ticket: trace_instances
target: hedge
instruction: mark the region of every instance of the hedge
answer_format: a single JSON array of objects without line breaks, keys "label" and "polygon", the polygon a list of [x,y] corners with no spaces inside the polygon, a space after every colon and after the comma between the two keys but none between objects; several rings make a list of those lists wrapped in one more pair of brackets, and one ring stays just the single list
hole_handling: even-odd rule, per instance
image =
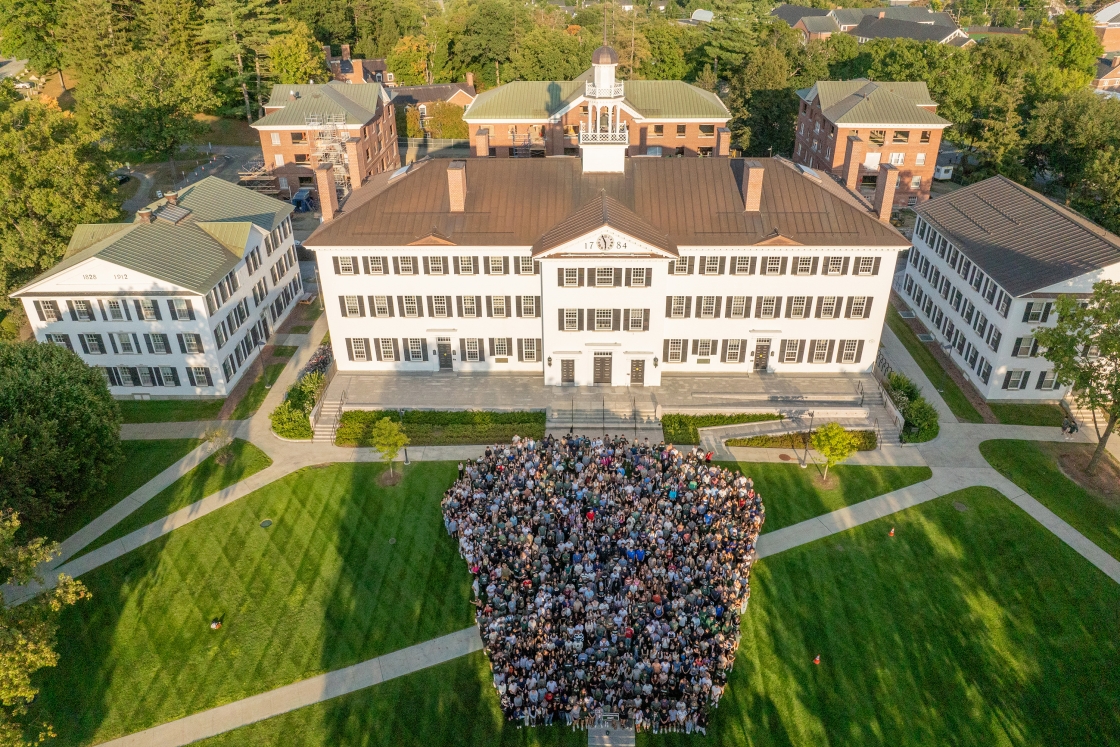
[{"label": "hedge", "polygon": [[[808,445],[809,432],[792,433],[773,435],[762,435],[743,438],[730,439],[726,441],[726,446],[764,448],[784,448],[803,449]],[[861,451],[868,451],[875,450],[878,444],[875,432],[870,430],[848,430],[857,440],[856,450]]]},{"label": "hedge", "polygon": [[336,434],[336,444],[340,446],[371,446],[371,435],[374,424],[383,418],[402,423],[402,429],[412,445],[457,445],[488,444],[511,441],[514,435],[539,439],[544,437],[546,414],[542,411],[516,411],[512,412],[405,410],[403,421],[398,410],[378,411],[352,411],[343,412]]},{"label": "hedge", "polygon": [[269,414],[273,432],[282,437],[293,439],[312,439],[312,430],[309,418],[311,412],[326,387],[326,380],[324,374],[317,372],[312,372],[305,375],[290,386],[283,402]]},{"label": "hedge", "polygon": [[898,408],[905,421],[900,434],[900,441],[904,443],[920,443],[935,439],[939,432],[939,415],[935,407],[921,396],[921,390],[915,383],[903,374],[892,372],[886,377],[885,386],[888,395]]},{"label": "hedge", "polygon": [[699,444],[699,428],[778,420],[782,419],[782,415],[775,413],[751,413],[749,414],[711,414],[697,415],[669,414],[663,415],[661,422],[666,443],[688,445]]}]

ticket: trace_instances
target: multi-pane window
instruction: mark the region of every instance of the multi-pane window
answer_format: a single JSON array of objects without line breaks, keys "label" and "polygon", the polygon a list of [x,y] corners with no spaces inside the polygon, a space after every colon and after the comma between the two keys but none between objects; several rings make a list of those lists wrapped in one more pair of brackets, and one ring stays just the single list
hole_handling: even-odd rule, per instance
[{"label": "multi-pane window", "polygon": [[532,296],[521,296],[521,316],[531,318],[537,316],[536,301],[536,297]]},{"label": "multi-pane window", "polygon": [[833,296],[826,296],[821,298],[820,318],[829,319],[835,318],[837,306],[837,297]]},{"label": "multi-pane window", "polygon": [[790,339],[783,342],[782,360],[786,363],[795,363],[797,359],[799,341]]},{"label": "multi-pane window", "polygon": [[408,256],[399,258],[399,272],[403,275],[410,275],[415,274],[415,263],[413,257]]},{"label": "multi-pane window", "polygon": [[681,258],[671,262],[671,272],[676,275],[686,275],[688,272],[688,263],[686,258]]},{"label": "multi-pane window", "polygon": [[744,256],[738,256],[734,258],[734,274],[749,274],[750,270],[750,257]]},{"label": "multi-pane window", "polygon": [[857,274],[862,275],[870,275],[873,273],[874,265],[874,257],[860,257],[857,266]]},{"label": "multi-pane window", "polygon": [[444,257],[429,257],[429,272],[433,275],[441,275],[445,274]]},{"label": "multi-pane window", "polygon": [[1006,389],[1016,390],[1025,389],[1029,376],[1029,372],[1020,370],[1021,371],[1011,371],[1010,370]]},{"label": "multi-pane window", "polygon": [[418,317],[418,309],[419,305],[417,296],[403,296],[404,317]]},{"label": "multi-pane window", "polygon": [[183,335],[184,341],[184,346],[188,354],[200,354],[204,352],[203,349],[202,339],[200,335],[193,333],[186,333]]},{"label": "multi-pane window", "polygon": [[142,299],[140,302],[141,315],[144,320],[154,320],[158,319],[158,311],[156,301],[151,299]]},{"label": "multi-pane window", "polygon": [[746,297],[742,296],[731,297],[730,306],[730,314],[731,318],[745,318],[747,313],[746,301]]},{"label": "multi-pane window", "polygon": [[465,296],[462,298],[463,306],[463,316],[469,318],[477,317],[477,313],[476,296]]},{"label": "multi-pane window", "polygon": [[606,287],[614,285],[614,270],[610,267],[601,267],[595,269],[595,285],[598,287]]},{"label": "multi-pane window", "polygon": [[506,301],[504,296],[494,296],[492,299],[492,307],[493,317],[499,318],[503,318],[507,316]]},{"label": "multi-pane window", "polygon": [[852,297],[851,317],[857,319],[861,319],[865,317],[865,312],[867,304],[867,297]]},{"label": "multi-pane window", "polygon": [[716,297],[712,296],[705,296],[701,298],[700,309],[700,318],[713,318],[715,314]]},{"label": "multi-pane window", "polygon": [[578,310],[574,309],[564,309],[564,327],[565,331],[578,331]]},{"label": "multi-pane window", "polygon": [[826,362],[827,357],[828,341],[826,340],[815,340],[811,354],[811,361],[814,363],[822,363]]},{"label": "multi-pane window", "polygon": [[763,270],[765,275],[778,275],[781,271],[781,257],[766,257]]},{"label": "multi-pane window", "polygon": [[637,331],[642,329],[644,325],[644,309],[629,309],[629,323],[628,328],[633,331]]},{"label": "multi-pane window", "polygon": [[808,297],[791,297],[790,306],[790,318],[800,319],[805,317],[806,313]]},{"label": "multi-pane window", "polygon": [[737,363],[741,361],[741,347],[742,341],[738,339],[727,340],[726,355],[727,362]]},{"label": "multi-pane window", "polygon": [[78,321],[94,321],[95,319],[91,302],[83,300],[77,300],[73,302],[74,313]]},{"label": "multi-pane window", "polygon": [[829,275],[840,275],[843,270],[843,257],[829,257],[826,264],[825,272]]},{"label": "multi-pane window", "polygon": [[154,334],[150,336],[153,353],[158,354],[167,354],[171,352],[167,335],[161,334]]},{"label": "multi-pane window", "polygon": [[387,296],[373,296],[372,312],[375,317],[388,317],[390,314],[389,299]]},{"label": "multi-pane window", "polygon": [[149,367],[145,366],[140,366],[136,368],[140,382],[140,386],[147,387],[151,387],[155,386],[155,382]]},{"label": "multi-pane window", "polygon": [[1026,321],[1033,323],[1036,323],[1041,321],[1044,308],[1043,304],[1035,303],[1030,305]]},{"label": "multi-pane window", "polygon": [[494,338],[494,355],[498,357],[506,357],[509,355],[508,338]]},{"label": "multi-pane window", "polygon": [[134,344],[132,336],[128,333],[114,333],[113,336],[117,344],[120,354],[138,354],[139,351]]},{"label": "multi-pane window", "polygon": [[45,322],[56,322],[61,320],[61,316],[59,307],[56,301],[43,301],[40,305],[44,318]]},{"label": "multi-pane window", "polygon": [[475,338],[467,338],[465,341],[465,352],[467,361],[474,362],[479,361],[479,341]]},{"label": "multi-pane window", "polygon": [[195,381],[195,385],[199,387],[207,387],[212,386],[210,372],[209,368],[203,367],[191,367],[190,370],[193,375]]},{"label": "multi-pane window", "polygon": [[360,309],[358,296],[345,296],[344,301],[347,317],[359,317],[361,312]]},{"label": "multi-pane window", "polygon": [[179,386],[178,378],[174,367],[164,366],[159,367],[160,376],[163,382],[163,386]]},{"label": "multi-pane window", "polygon": [[704,258],[703,273],[707,275],[714,275],[719,273],[719,256],[708,256]]},{"label": "multi-pane window", "polygon": [[701,339],[697,341],[697,355],[700,357],[708,357],[713,355],[713,350],[715,349],[716,341],[709,339]]},{"label": "multi-pane window", "polygon": [[682,361],[683,341],[679,339],[669,340],[668,351],[668,362],[673,363],[679,363]]},{"label": "multi-pane window", "polygon": [[395,361],[396,357],[393,347],[393,342],[392,338],[380,338],[379,342],[381,353],[382,360]]},{"label": "multi-pane window", "polygon": [[368,265],[370,274],[380,275],[385,273],[384,261],[382,257],[368,257]]},{"label": "multi-pane window", "polygon": [[634,268],[631,272],[631,286],[636,287],[646,287],[647,283],[647,268]]},{"label": "multi-pane window", "polygon": [[917,190],[921,188],[921,184],[922,176],[913,176],[911,179],[910,188],[913,190]]},{"label": "multi-pane window", "polygon": [[904,165],[905,157],[904,153],[898,152],[893,152],[889,154],[889,161],[891,165],[899,166]]},{"label": "multi-pane window", "polygon": [[351,344],[353,355],[355,361],[369,361],[369,352],[367,349],[365,339],[361,338],[355,338],[351,340]]},{"label": "multi-pane window", "polygon": [[420,338],[409,338],[408,340],[409,352],[411,360],[416,361],[422,360],[424,349],[424,340]]},{"label": "multi-pane window", "polygon": [[49,343],[59,345],[64,347],[71,348],[68,335],[62,334],[46,334],[46,341]]},{"label": "multi-pane window", "polygon": [[91,354],[105,354],[106,352],[101,336],[96,334],[83,334],[78,336],[85,341],[85,345]]},{"label": "multi-pane window", "polygon": [[672,296],[670,318],[681,318],[685,317],[686,309],[686,297],[682,296]]},{"label": "multi-pane window", "polygon": [[1043,390],[1053,390],[1060,387],[1056,375],[1053,371],[1040,372],[1040,377],[1039,388]]},{"label": "multi-pane window", "polygon": [[564,283],[564,287],[578,287],[578,268],[564,268],[563,273]]},{"label": "multi-pane window", "polygon": [[759,314],[760,318],[774,318],[775,314],[777,300],[776,297],[763,297]]},{"label": "multi-pane window", "polygon": [[[124,320],[125,316],[122,302],[117,300],[109,300],[106,305],[106,306],[110,320],[119,321]],[[186,303],[176,300],[176,304],[181,303]]]},{"label": "multi-pane window", "polygon": [[351,275],[356,274],[353,257],[349,256],[339,256],[338,259],[340,274],[347,275]]},{"label": "multi-pane window", "polygon": [[504,258],[499,256],[492,256],[488,258],[489,264],[490,274],[495,274],[497,275],[504,274]]},{"label": "multi-pane window", "polygon": [[535,362],[539,360],[538,356],[537,341],[535,338],[527,338],[522,340],[523,356],[525,361]]},{"label": "multi-pane window", "polygon": [[840,362],[845,363],[854,363],[856,359],[858,341],[852,340],[845,340],[843,344],[840,358]]},{"label": "multi-pane window", "polygon": [[598,331],[608,331],[612,329],[613,323],[613,313],[611,309],[595,309],[595,324],[594,329]]},{"label": "multi-pane window", "polygon": [[433,315],[436,317],[448,317],[448,310],[447,297],[443,296],[435,296],[433,299]]},{"label": "multi-pane window", "polygon": [[476,273],[476,270],[474,264],[474,258],[469,256],[459,257],[459,263],[460,273],[466,275],[472,275]]},{"label": "multi-pane window", "polygon": [[798,257],[795,268],[795,273],[798,275],[809,275],[812,271],[812,257]]},{"label": "multi-pane window", "polygon": [[518,257],[520,275],[530,275],[534,274],[534,262],[532,257]]}]

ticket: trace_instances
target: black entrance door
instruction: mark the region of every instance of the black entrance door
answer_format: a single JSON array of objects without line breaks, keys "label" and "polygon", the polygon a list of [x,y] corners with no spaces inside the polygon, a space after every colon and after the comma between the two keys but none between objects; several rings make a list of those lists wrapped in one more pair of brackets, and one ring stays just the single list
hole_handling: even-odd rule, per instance
[{"label": "black entrance door", "polygon": [[754,361],[754,370],[766,370],[768,363],[770,344],[770,340],[757,340]]},{"label": "black entrance door", "polygon": [[561,359],[561,384],[573,384],[575,379],[574,372],[574,359]]},{"label": "black entrance door", "polygon": [[451,349],[450,343],[443,342],[439,342],[438,346],[439,366],[441,370],[451,370],[453,367]]},{"label": "black entrance door", "polygon": [[644,360],[631,360],[631,373],[630,382],[632,386],[644,385]]},{"label": "black entrance door", "polygon": [[594,380],[594,384],[603,384],[610,385],[612,382],[612,355],[609,353],[596,353],[594,357],[594,368],[593,372]]}]

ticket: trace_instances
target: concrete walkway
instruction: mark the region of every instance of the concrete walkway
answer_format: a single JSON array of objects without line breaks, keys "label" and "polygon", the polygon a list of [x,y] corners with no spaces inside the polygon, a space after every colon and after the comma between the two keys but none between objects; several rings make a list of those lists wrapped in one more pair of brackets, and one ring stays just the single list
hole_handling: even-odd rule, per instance
[{"label": "concrete walkway", "polygon": [[476,627],[472,627],[382,656],[192,715],[104,743],[108,747],[179,747],[306,706],[325,701],[464,656],[482,649],[482,641]]},{"label": "concrete walkway", "polygon": [[924,398],[936,408],[940,416],[942,425],[957,422],[957,418],[934,386],[903,344],[888,325],[884,324],[881,341],[887,357],[894,368],[908,377],[919,387]]}]

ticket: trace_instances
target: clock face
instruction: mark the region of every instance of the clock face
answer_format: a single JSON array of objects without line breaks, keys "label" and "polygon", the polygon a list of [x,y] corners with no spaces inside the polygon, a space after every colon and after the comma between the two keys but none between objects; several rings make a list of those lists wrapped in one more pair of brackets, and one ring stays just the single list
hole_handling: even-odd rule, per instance
[{"label": "clock face", "polygon": [[613,246],[614,240],[609,234],[601,234],[597,240],[597,245],[600,250],[607,251]]}]

